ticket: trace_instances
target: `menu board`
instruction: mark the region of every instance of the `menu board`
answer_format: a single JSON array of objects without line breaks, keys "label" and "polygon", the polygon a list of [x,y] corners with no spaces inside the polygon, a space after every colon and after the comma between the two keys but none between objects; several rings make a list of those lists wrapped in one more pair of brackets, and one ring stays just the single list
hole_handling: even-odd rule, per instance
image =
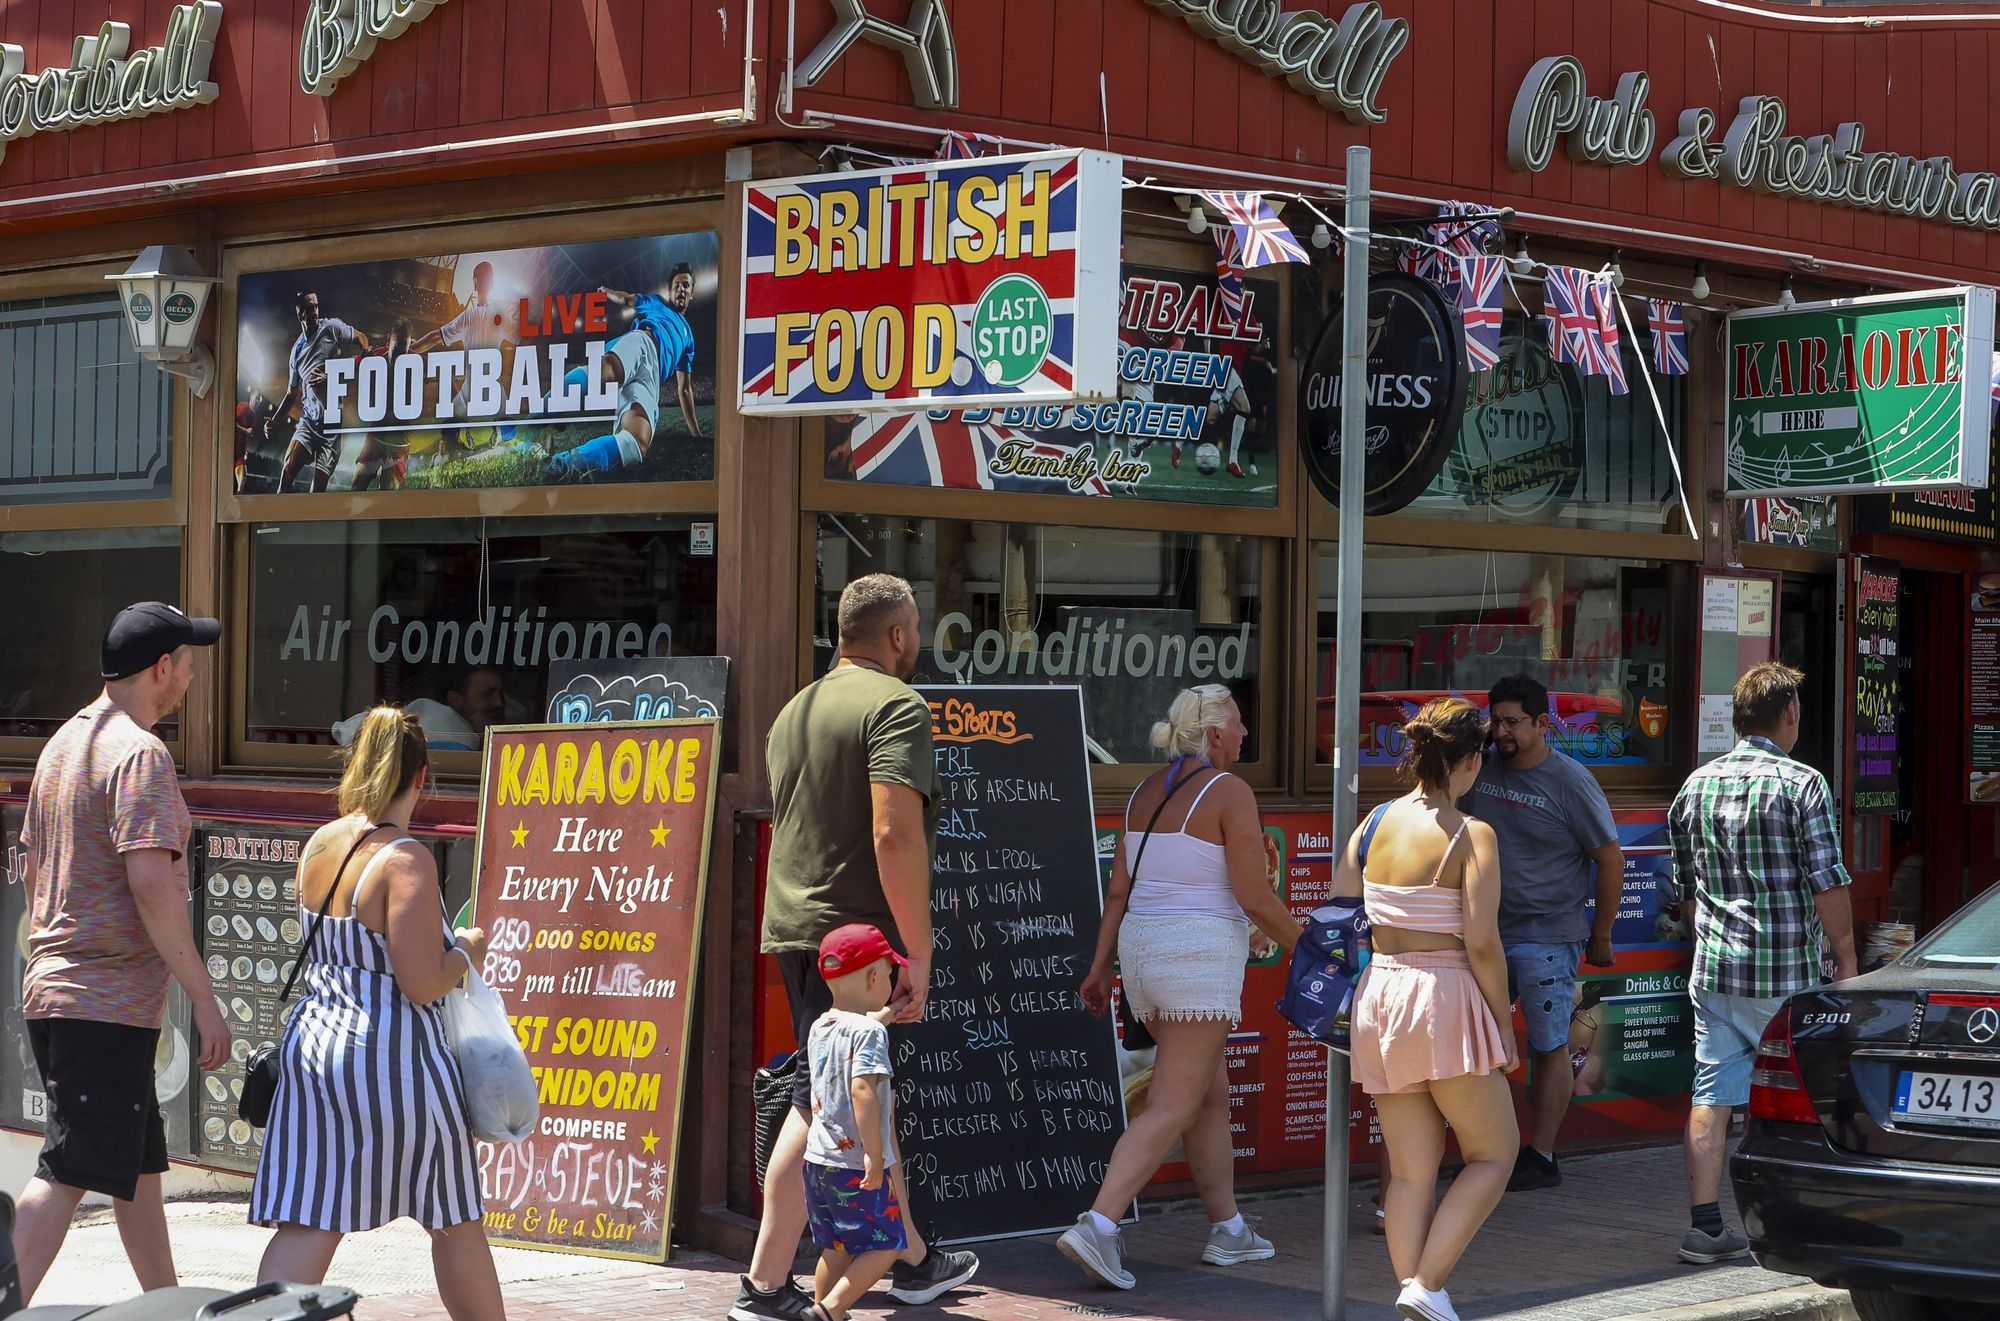
[{"label": "menu board", "polygon": [[482,975],[504,1000],[538,1083],[542,1118],[533,1137],[510,1145],[478,1144],[487,1237],[518,1246],[654,1262],[665,1260],[719,749],[715,719],[490,728],[481,795],[474,911],[491,939]]},{"label": "menu board", "polygon": [[1884,815],[1899,811],[1899,764],[1897,728],[1901,706],[1899,650],[1900,566],[1894,561],[1870,555],[1851,557],[1850,591],[1854,677],[1852,739],[1850,751],[1850,806],[1854,815]]},{"label": "menu board", "polygon": [[893,1033],[898,1136],[915,1220],[929,1237],[947,1243],[1042,1232],[1069,1225],[1093,1203],[1127,1116],[1111,1017],[1095,1018],[1083,1008],[1079,990],[1093,958],[1102,912],[1095,862],[1093,813],[1080,690],[1074,687],[919,687],[931,707],[936,750],[940,814],[932,886],[935,952],[928,1012],[923,1021]]},{"label": "menu board", "polygon": [[1703,764],[1731,750],[1737,742],[1733,719],[1733,691],[1737,680],[1751,667],[1776,658],[1776,575],[1751,571],[1703,572],[1701,600],[1696,733],[1696,763]]},{"label": "menu board", "polygon": [[29,918],[26,888],[26,849],[18,843],[25,813],[21,805],[0,805],[0,891],[0,991],[0,1124],[14,1128],[41,1129],[43,1122],[44,1103],[21,1009],[22,977],[26,966]]},{"label": "menu board", "polygon": [[265,1134],[239,1117],[237,1109],[245,1075],[245,1061],[255,1049],[276,1044],[286,1018],[305,988],[295,987],[292,1000],[281,1005],[279,997],[296,958],[304,932],[297,900],[297,862],[312,832],[271,827],[229,825],[206,828],[196,835],[197,868],[190,869],[199,892],[197,933],[220,1008],[234,1035],[231,1058],[218,1070],[201,1072],[195,1103],[200,1162],[224,1169],[255,1170]]},{"label": "menu board", "polygon": [[2000,573],[1976,573],[1965,576],[1968,600],[1966,705],[1968,725],[1967,802],[1986,805],[2000,800]]}]

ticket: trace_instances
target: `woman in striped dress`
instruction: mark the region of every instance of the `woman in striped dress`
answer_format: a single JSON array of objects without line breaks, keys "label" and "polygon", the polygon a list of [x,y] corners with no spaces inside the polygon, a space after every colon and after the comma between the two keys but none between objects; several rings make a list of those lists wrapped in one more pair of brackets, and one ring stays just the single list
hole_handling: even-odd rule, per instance
[{"label": "woman in striped dress", "polygon": [[250,1221],[277,1229],[263,1256],[258,1279],[318,1284],[324,1278],[341,1237],[409,1216],[430,1230],[438,1292],[454,1321],[503,1318],[504,1306],[482,1223],[483,1209],[461,1075],[445,1036],[438,1002],[485,953],[486,935],[475,927],[452,934],[445,922],[435,860],[405,832],[427,778],[427,743],[418,721],[392,706],[370,711],[351,745],[337,798],[343,816],[316,832],[299,864],[301,916],[308,919],[332,895],[301,980],[306,989],[282,1034],[279,1081],[252,1197]]}]

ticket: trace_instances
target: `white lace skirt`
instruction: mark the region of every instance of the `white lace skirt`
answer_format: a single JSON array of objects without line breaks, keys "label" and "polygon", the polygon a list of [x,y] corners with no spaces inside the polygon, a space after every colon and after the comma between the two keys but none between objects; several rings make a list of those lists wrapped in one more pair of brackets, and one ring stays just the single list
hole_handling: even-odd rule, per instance
[{"label": "white lace skirt", "polygon": [[1138,1021],[1241,1021],[1240,1006],[1247,952],[1247,926],[1242,920],[1211,916],[1152,916],[1127,914],[1119,929],[1118,952],[1123,991]]}]

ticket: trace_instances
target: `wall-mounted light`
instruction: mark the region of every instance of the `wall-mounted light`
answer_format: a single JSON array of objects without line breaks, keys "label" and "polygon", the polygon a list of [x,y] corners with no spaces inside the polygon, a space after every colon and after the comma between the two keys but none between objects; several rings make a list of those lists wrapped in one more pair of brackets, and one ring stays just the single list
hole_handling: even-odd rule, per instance
[{"label": "wall-mounted light", "polygon": [[1188,229],[1192,234],[1201,235],[1208,230],[1208,219],[1204,208],[1200,202],[1196,201],[1190,206],[1187,222]]},{"label": "wall-mounted light", "polygon": [[188,247],[155,245],[144,249],[126,271],[105,278],[118,284],[125,320],[137,353],[166,371],[186,379],[196,397],[205,397],[214,383],[215,363],[208,349],[195,341],[212,288],[221,281],[204,273]]},{"label": "wall-mounted light", "polygon": [[1332,243],[1332,235],[1326,223],[1322,221],[1316,224],[1310,236],[1310,241],[1313,247],[1320,250],[1328,249]]},{"label": "wall-mounted light", "polygon": [[1781,289],[1777,303],[1778,308],[1789,309],[1797,304],[1790,276],[1784,276],[1781,282]]},{"label": "wall-mounted light", "polygon": [[1712,287],[1709,281],[1705,264],[1698,264],[1693,282],[1690,291],[1691,298],[1697,302],[1705,301],[1712,295]]}]

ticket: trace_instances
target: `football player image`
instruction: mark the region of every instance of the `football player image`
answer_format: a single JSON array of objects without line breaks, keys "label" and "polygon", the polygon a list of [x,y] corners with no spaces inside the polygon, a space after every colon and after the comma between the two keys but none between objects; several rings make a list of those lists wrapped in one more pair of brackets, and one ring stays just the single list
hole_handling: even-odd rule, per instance
[{"label": "football player image", "polygon": [[[1229,361],[1225,383],[1211,390],[1205,422],[1212,425],[1227,412],[1230,418],[1230,441],[1227,453],[1226,471],[1233,477],[1243,479],[1246,474],[1240,463],[1242,441],[1253,411],[1236,356],[1224,350],[1221,356]],[[1178,466],[1178,445],[1174,462]]]},{"label": "football player image", "polygon": [[266,420],[273,412],[271,400],[260,391],[252,389],[248,402],[237,405],[235,417],[234,476],[236,492],[242,493],[250,452],[264,434]]},{"label": "football player image", "polygon": [[[384,434],[372,433],[365,437],[355,465],[352,490],[362,491],[378,485],[380,489],[400,489],[408,467],[410,432],[391,432]],[[389,342],[374,353],[393,363],[395,359],[410,352],[410,329],[408,321],[398,319],[392,329]]]},{"label": "football player image", "polygon": [[[481,260],[473,271],[474,294],[456,317],[418,339],[411,351],[422,353],[441,345],[469,350],[506,349],[519,342],[515,309],[492,301],[494,269],[491,263]],[[467,448],[462,441],[463,427],[447,425],[440,430],[437,457],[440,464],[465,453]],[[453,396],[453,416],[463,418],[467,399],[467,386],[463,378]],[[511,364],[503,364],[503,375]]]},{"label": "football player image", "polygon": [[327,433],[324,422],[325,365],[330,359],[365,354],[370,346],[366,337],[344,321],[322,315],[316,291],[300,290],[293,299],[300,332],[290,352],[286,395],[262,427],[266,442],[276,421],[289,418],[296,407],[299,419],[285,457],[278,485],[279,493],[288,493],[303,467],[312,465],[311,490],[316,493],[326,491],[341,451],[341,436]]},{"label": "football player image", "polygon": [[[659,424],[661,383],[670,372],[689,435],[701,439],[693,381],[695,341],[686,313],[693,299],[695,281],[690,266],[683,261],[672,268],[666,296],[600,288],[610,300],[632,310],[634,328],[611,342],[601,362],[602,382],[618,386],[615,430],[548,459],[543,480],[556,482],[612,475],[642,465]],[[585,384],[587,368],[575,367],[565,376],[568,384]]]}]

